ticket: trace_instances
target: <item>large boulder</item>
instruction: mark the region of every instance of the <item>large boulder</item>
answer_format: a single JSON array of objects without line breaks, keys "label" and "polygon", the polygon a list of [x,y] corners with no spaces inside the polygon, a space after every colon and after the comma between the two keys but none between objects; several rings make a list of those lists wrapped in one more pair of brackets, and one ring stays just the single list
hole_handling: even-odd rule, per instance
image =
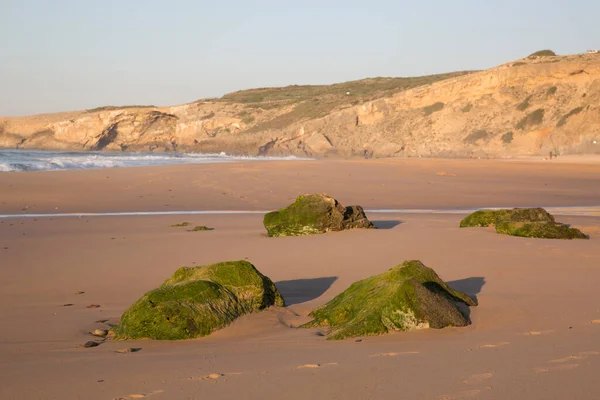
[{"label": "large boulder", "polygon": [[585,239],[589,238],[588,236],[577,229],[561,223],[557,223],[552,215],[542,208],[515,208],[513,209],[485,210],[476,211],[465,218],[460,222],[460,227],[483,227],[494,226],[497,233],[506,234],[514,236],[538,238],[559,239]]},{"label": "large boulder", "polygon": [[308,194],[298,196],[295,202],[286,208],[265,214],[264,225],[270,237],[283,236],[297,236],[324,233],[330,231],[337,231],[356,228],[376,228],[367,218],[362,207],[358,206],[343,207],[336,199],[324,194]]},{"label": "large boulder", "polygon": [[465,326],[470,324],[468,317],[463,314],[457,306],[457,302],[472,306],[478,305],[476,301],[467,294],[453,289],[440,279],[433,269],[427,267],[417,260],[405,262],[381,274],[354,283],[347,289],[325,305],[317,309],[309,315],[314,319],[302,327],[330,327],[328,339],[341,339],[349,337],[378,335],[393,331],[405,331],[428,328],[442,328],[448,326]]},{"label": "large boulder", "polygon": [[125,311],[119,324],[112,329],[116,339],[138,339],[145,338],[163,340],[189,339],[207,335],[216,330],[223,328],[242,315],[262,310],[272,305],[284,306],[284,301],[274,284],[269,278],[263,275],[248,261],[234,261],[190,268],[184,267],[179,269],[157,289],[149,291]]}]

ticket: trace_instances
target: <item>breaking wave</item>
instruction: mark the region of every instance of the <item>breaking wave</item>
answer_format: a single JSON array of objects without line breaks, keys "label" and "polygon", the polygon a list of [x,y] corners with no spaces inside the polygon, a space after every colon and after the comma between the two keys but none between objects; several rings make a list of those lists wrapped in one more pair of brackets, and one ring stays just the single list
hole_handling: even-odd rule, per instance
[{"label": "breaking wave", "polygon": [[21,150],[0,150],[0,172],[8,172],[17,171],[21,172],[30,171],[65,170],[133,167],[163,165],[217,163],[244,161],[293,161],[310,160],[307,158],[301,158],[292,156],[282,157],[256,157],[228,155],[224,153],[216,154],[182,153],[120,153],[86,152],[39,151]]}]

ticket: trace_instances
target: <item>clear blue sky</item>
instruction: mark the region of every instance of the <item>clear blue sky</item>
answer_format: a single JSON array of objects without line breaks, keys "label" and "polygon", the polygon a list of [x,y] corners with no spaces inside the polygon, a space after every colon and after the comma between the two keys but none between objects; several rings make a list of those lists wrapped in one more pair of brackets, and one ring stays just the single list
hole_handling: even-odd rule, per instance
[{"label": "clear blue sky", "polygon": [[537,50],[549,48],[561,54],[570,54],[600,47],[600,0],[478,0],[346,1],[224,0],[216,1],[186,0],[0,0],[0,116],[6,116],[82,109],[105,105],[145,104],[174,105],[246,88],[298,84],[324,84],[377,76],[412,76],[470,69],[484,69],[525,56]]}]

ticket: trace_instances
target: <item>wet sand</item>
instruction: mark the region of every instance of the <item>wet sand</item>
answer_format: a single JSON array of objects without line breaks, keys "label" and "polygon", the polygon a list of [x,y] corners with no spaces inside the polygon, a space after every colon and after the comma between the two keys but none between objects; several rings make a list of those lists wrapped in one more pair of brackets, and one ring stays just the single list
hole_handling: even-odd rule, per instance
[{"label": "wet sand", "polygon": [[[192,398],[305,399],[398,399],[596,399],[599,388],[595,378],[600,370],[600,322],[596,287],[600,277],[600,217],[562,216],[558,219],[590,233],[590,240],[563,241],[517,238],[496,234],[490,229],[457,229],[461,215],[371,214],[379,230],[358,230],[295,238],[266,238],[261,215],[232,215],[0,219],[0,399],[106,399],[121,398],[184,399]],[[356,203],[372,208],[472,207],[490,205],[600,205],[600,177],[598,165],[579,164],[504,163],[479,160],[411,160],[403,161],[322,161],[281,164],[238,164],[16,174],[0,174],[2,213],[19,212],[25,202],[36,212],[81,211],[154,210],[168,198],[173,207],[185,209],[262,209],[283,206],[299,192],[326,191],[347,204]],[[133,341],[109,342],[88,350],[76,347],[94,338],[85,332],[107,326],[94,320],[117,321],[123,310],[145,292],[157,286],[178,267],[246,258],[277,283],[289,306],[243,317],[227,328],[203,339],[180,342]],[[454,287],[477,297],[480,305],[471,309],[472,326],[396,334],[331,342],[314,329],[296,329],[310,311],[334,297],[356,280],[382,272],[408,259],[420,259]],[[169,226],[184,221],[216,228],[212,231],[194,232]],[[120,354],[115,350],[141,347],[139,352]],[[435,175],[443,171],[457,176]]]}]

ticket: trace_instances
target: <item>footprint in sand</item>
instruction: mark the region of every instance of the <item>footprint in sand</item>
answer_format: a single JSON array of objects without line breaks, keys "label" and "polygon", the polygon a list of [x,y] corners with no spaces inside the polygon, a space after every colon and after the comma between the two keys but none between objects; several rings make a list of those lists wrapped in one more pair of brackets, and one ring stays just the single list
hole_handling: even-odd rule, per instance
[{"label": "footprint in sand", "polygon": [[315,364],[305,364],[297,367],[297,369],[313,369],[320,368],[325,366],[329,366],[336,365],[339,363],[332,362],[331,363]]},{"label": "footprint in sand", "polygon": [[549,363],[562,363],[575,360],[579,360],[587,358],[587,355],[572,355],[567,357],[566,357],[549,361]]},{"label": "footprint in sand", "polygon": [[190,377],[187,379],[194,380],[216,380],[226,376],[235,375],[242,375],[242,373],[240,372],[231,372],[226,374],[224,373],[214,373],[201,377]]},{"label": "footprint in sand", "polygon": [[500,343],[491,344],[487,344],[479,346],[479,348],[495,348],[503,346],[510,344],[510,342],[498,342]]},{"label": "footprint in sand", "polygon": [[373,354],[368,357],[393,357],[397,356],[402,355],[419,354],[420,353],[415,351],[412,351],[408,352],[397,352],[379,353]]},{"label": "footprint in sand", "polygon": [[579,367],[579,364],[563,364],[559,365],[546,367],[540,367],[534,368],[534,372],[537,373],[542,373],[556,371],[562,371],[571,370],[576,368]]},{"label": "footprint in sand", "polygon": [[562,363],[575,360],[580,360],[588,358],[589,356],[596,355],[600,355],[600,352],[596,351],[583,351],[585,352],[580,352],[576,355],[572,355],[562,358],[549,361],[549,363]]},{"label": "footprint in sand", "polygon": [[455,394],[449,395],[444,395],[438,396],[438,400],[455,400],[468,398],[476,396],[480,393],[481,393],[481,390],[477,389],[473,389],[471,390],[463,391]]},{"label": "footprint in sand", "polygon": [[546,330],[544,331],[534,331],[526,332],[525,335],[528,336],[536,336],[550,334],[554,332],[554,330]]},{"label": "footprint in sand", "polygon": [[493,372],[487,372],[485,373],[475,374],[462,381],[462,383],[467,384],[477,384],[485,380],[492,378],[494,374]]},{"label": "footprint in sand", "polygon": [[117,398],[114,400],[128,400],[139,399],[162,393],[165,391],[161,390],[155,390],[155,391],[145,394],[132,394],[122,397]]}]

